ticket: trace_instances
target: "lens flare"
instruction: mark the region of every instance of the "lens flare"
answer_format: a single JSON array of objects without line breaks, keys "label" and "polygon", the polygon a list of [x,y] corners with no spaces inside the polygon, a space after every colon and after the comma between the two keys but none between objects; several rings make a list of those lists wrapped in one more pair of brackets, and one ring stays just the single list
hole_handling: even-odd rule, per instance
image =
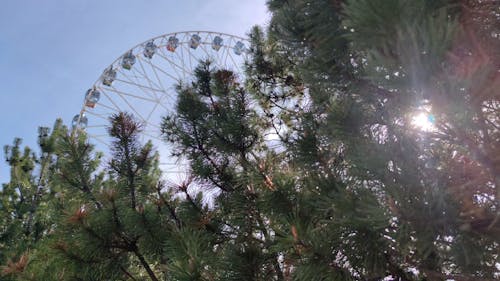
[{"label": "lens flare", "polygon": [[430,113],[424,112],[420,112],[415,115],[412,119],[411,124],[415,127],[423,131],[431,131],[435,129],[435,116]]}]

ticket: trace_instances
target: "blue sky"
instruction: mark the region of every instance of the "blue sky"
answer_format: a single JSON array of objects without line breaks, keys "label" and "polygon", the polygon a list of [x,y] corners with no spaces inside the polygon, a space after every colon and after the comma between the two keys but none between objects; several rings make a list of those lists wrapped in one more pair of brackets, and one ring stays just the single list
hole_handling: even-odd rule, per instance
[{"label": "blue sky", "polygon": [[[264,25],[269,19],[264,0],[184,0],[180,1],[168,0],[146,0],[142,1],[122,0],[85,0],[73,1],[51,0],[3,0],[0,11],[0,106],[0,145],[11,144],[14,137],[22,137],[26,145],[32,146],[36,144],[37,129],[39,125],[51,126],[56,118],[61,117],[67,122],[79,111],[85,91],[98,77],[104,68],[125,51],[137,44],[157,35],[186,30],[207,30],[218,31],[243,36],[254,24]],[[9,172],[2,153],[0,160],[0,182],[7,181]]]}]

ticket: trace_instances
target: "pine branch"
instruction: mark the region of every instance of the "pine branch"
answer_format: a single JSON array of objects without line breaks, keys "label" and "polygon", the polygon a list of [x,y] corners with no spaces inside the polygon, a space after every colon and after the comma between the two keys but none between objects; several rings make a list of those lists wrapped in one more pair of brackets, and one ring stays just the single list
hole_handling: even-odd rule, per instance
[{"label": "pine branch", "polygon": [[[176,225],[179,229],[182,225],[182,223],[178,217],[175,210],[171,205],[164,197],[161,193],[161,190],[163,185],[159,182],[157,185],[156,191],[159,198],[163,204],[163,205],[167,206],[167,208],[169,211],[170,215],[174,220],[176,224]],[[161,208],[158,204],[159,211],[161,211]]]},{"label": "pine branch", "polygon": [[159,281],[155,274],[152,270],[147,261],[146,261],[144,257],[139,251],[136,245],[134,243],[132,250],[132,251],[136,256],[139,260],[142,266],[144,267],[148,274],[152,281]]},{"label": "pine branch", "polygon": [[137,279],[132,275],[122,266],[120,266],[120,270],[122,270],[128,277],[134,281],[137,281]]},{"label": "pine branch", "polygon": [[[98,209],[102,209],[102,205],[101,202],[99,202],[91,191],[88,184],[84,179],[80,178],[80,182],[76,182],[71,179],[65,172],[61,171],[59,175],[69,184],[74,187],[81,190],[81,191],[85,193],[88,197],[94,204]],[[81,185],[81,187],[79,183],[83,182]],[[80,172],[79,175],[81,176]]]},{"label": "pine branch", "polygon": [[430,270],[426,270],[424,269],[423,271],[427,277],[431,279],[432,280],[445,280],[466,281],[492,281],[497,280],[499,279],[494,279],[481,277],[477,277],[469,275],[461,274],[445,274],[443,273]]},{"label": "pine branch", "polygon": [[132,165],[131,157],[128,144],[129,144],[128,140],[123,144],[125,160],[126,168],[127,184],[130,191],[131,209],[135,209],[136,205],[136,201],[135,178],[135,174]]},{"label": "pine branch", "polygon": [[[272,262],[274,269],[275,272],[277,276],[278,281],[284,281],[284,275],[278,262],[279,254],[275,254]],[[261,216],[260,212],[256,212],[257,221],[260,227],[261,232],[264,234],[265,241],[269,243],[271,240],[270,236],[267,229],[266,228]],[[266,246],[267,250],[268,249],[270,248]]]},{"label": "pine branch", "polygon": [[42,162],[41,165],[38,179],[37,184],[37,189],[34,197],[31,203],[30,211],[27,223],[26,224],[26,232],[25,230],[26,235],[30,234],[31,233],[31,229],[34,218],[35,213],[37,209],[39,202],[41,199],[44,187],[43,180],[44,180],[46,171],[48,167],[47,165],[47,161],[49,161],[50,154],[42,158]]},{"label": "pine branch", "polygon": [[[205,159],[209,161],[218,174],[221,176],[225,174],[215,162],[206,150],[201,140],[197,129],[196,128],[196,124],[194,124],[193,127],[195,140],[197,145],[197,149],[201,152]],[[226,192],[230,192],[235,190],[234,189],[229,187],[226,187],[222,185],[212,177],[210,175],[209,178],[217,187]]]},{"label": "pine branch", "polygon": [[128,238],[122,231],[123,227],[120,222],[118,216],[116,206],[112,200],[112,210],[114,221],[117,226],[119,230],[118,234],[125,243],[126,245],[126,249],[134,254],[139,260],[141,264],[147,272],[151,279],[151,280],[155,281],[159,281],[155,274],[152,270],[148,263],[140,252],[137,246],[137,239],[139,238],[132,239]]}]

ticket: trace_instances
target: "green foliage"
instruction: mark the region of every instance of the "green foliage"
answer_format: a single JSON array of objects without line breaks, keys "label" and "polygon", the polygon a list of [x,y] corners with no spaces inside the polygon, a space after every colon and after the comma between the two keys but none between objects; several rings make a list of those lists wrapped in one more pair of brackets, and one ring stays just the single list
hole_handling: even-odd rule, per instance
[{"label": "green foliage", "polygon": [[16,265],[20,268],[24,268],[27,261],[27,252],[43,239],[53,228],[53,220],[57,207],[52,203],[56,195],[56,191],[50,183],[50,179],[53,173],[53,168],[55,160],[54,149],[55,143],[64,129],[61,120],[57,120],[51,133],[47,127],[40,127],[38,139],[40,151],[36,152],[27,147],[23,148],[21,139],[16,138],[12,146],[4,146],[5,157],[10,168],[10,181],[2,186],[0,193],[0,264]]},{"label": "green foliage", "polygon": [[[172,155],[186,158],[190,165],[189,175],[180,183],[164,182],[152,144],[140,144],[141,125],[125,112],[111,117],[112,159],[104,164],[83,132],[70,133],[58,122],[51,135],[41,129],[40,157],[28,149],[22,150],[19,140],[5,150],[11,169],[11,181],[2,189],[0,245],[4,279],[11,280],[350,280],[492,280],[498,277],[500,220],[499,211],[499,148],[498,54],[484,30],[492,31],[491,16],[480,18],[495,5],[478,1],[369,0],[326,1],[267,1],[273,17],[267,31],[255,27],[249,34],[251,45],[244,78],[214,66],[210,61],[199,62],[192,83],[180,83],[174,112],[163,119],[162,129],[165,140],[173,145]],[[414,120],[422,113],[433,123],[423,127]]]}]

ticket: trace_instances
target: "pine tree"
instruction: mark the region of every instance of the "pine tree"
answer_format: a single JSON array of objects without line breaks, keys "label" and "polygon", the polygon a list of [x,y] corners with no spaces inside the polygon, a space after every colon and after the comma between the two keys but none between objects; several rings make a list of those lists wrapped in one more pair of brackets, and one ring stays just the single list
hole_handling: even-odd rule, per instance
[{"label": "pine tree", "polygon": [[51,133],[48,127],[39,127],[38,134],[39,153],[37,153],[28,147],[22,148],[22,140],[18,138],[15,139],[12,146],[4,146],[5,157],[10,169],[10,181],[2,186],[0,194],[0,223],[1,227],[0,234],[0,264],[6,265],[3,269],[3,273],[15,273],[26,268],[29,251],[38,243],[43,240],[52,229],[52,218],[54,214],[54,208],[53,201],[56,194],[55,190],[51,187],[50,181],[55,160],[54,146],[62,128],[62,120],[57,120]]},{"label": "pine tree", "polygon": [[98,169],[101,162],[101,153],[96,153],[83,132],[67,132],[60,137],[57,146],[57,160],[52,185],[59,190],[57,218],[53,221],[57,226],[46,242],[38,244],[36,253],[30,257],[32,266],[21,275],[24,280],[124,280],[128,279],[139,280],[147,276],[152,280],[159,280],[153,266],[160,261],[152,257],[160,256],[164,242],[169,236],[165,218],[161,216],[161,192],[162,185],[157,168],[157,159],[150,143],[144,145],[138,144],[138,135],[141,130],[140,125],[128,115],[123,113],[113,117],[109,133],[115,140],[112,145],[113,157],[104,170]]},{"label": "pine tree", "polygon": [[[316,209],[323,207],[328,220],[317,224],[313,228],[333,231],[329,238],[332,244],[322,261],[331,266],[327,275],[331,277],[347,268],[352,278],[367,279],[380,279],[387,275],[406,280],[418,278],[407,271],[416,269],[429,280],[454,279],[460,280],[491,279],[498,274],[498,194],[498,145],[499,65],[497,31],[499,21],[497,1],[354,1],[270,1],[269,6],[273,15],[267,39],[258,30],[253,33],[256,48],[250,69],[258,73],[250,76],[260,88],[288,85],[287,80],[301,81],[311,99],[291,140],[292,161],[300,165],[307,180],[317,177],[313,187],[338,186],[335,195],[328,199],[328,191],[317,198]],[[306,279],[321,271],[321,263],[296,265],[295,273]],[[432,129],[417,129],[412,120],[420,112],[433,122]],[[313,247],[325,243],[311,236],[306,239]]]},{"label": "pine tree", "polygon": [[[176,116],[165,123],[167,139],[180,145],[176,153],[187,156],[198,179],[220,189],[215,209],[223,206],[221,200],[236,202],[236,194],[246,187],[252,192],[261,221],[252,222],[253,215],[245,215],[255,237],[266,237],[260,246],[260,253],[271,253],[278,262],[270,277],[278,279],[311,280],[382,279],[388,276],[402,280],[428,279],[485,280],[497,277],[499,220],[498,209],[498,92],[498,58],[495,24],[499,22],[496,2],[450,1],[269,1],[273,16],[267,35],[257,28],[252,33],[252,60],[248,63],[245,90],[253,113],[246,117],[248,124],[260,124],[253,128],[241,128],[240,136],[258,134],[257,143],[248,150],[240,150],[240,157],[231,154],[231,142],[225,139],[234,132],[223,133],[235,124],[218,106],[239,95],[228,95],[196,83],[181,93]],[[265,137],[271,130],[279,141],[277,149],[268,147]],[[248,205],[232,205],[231,212],[253,209]],[[248,170],[246,163],[262,178],[245,176]],[[427,126],[418,125],[415,120],[419,116],[426,118]],[[271,251],[264,246],[272,244]]]},{"label": "pine tree", "polygon": [[[111,118],[112,156],[108,163],[102,162],[85,135],[60,129],[49,147],[52,157],[46,193],[55,195],[41,197],[49,203],[51,213],[36,208],[35,213],[48,219],[43,238],[5,253],[15,257],[4,269],[4,277],[20,280],[386,280],[493,280],[498,277],[500,224],[499,205],[499,77],[498,1],[432,0],[357,0],[336,1],[268,0],[272,18],[267,30],[256,27],[250,33],[251,45],[245,75],[239,77],[229,70],[216,68],[210,61],[200,62],[192,81],[178,85],[175,112],[164,117],[162,128],[165,141],[173,144],[173,155],[186,158],[190,165],[189,176],[181,183],[164,182],[152,144],[140,144],[141,125],[130,115],[122,112]],[[4,188],[2,210],[9,214],[21,213],[22,220],[6,217],[1,226],[18,230],[30,224],[30,208],[21,207],[17,186],[33,186],[34,158],[29,151],[22,155],[18,144],[7,150],[13,171],[19,171]]]}]

